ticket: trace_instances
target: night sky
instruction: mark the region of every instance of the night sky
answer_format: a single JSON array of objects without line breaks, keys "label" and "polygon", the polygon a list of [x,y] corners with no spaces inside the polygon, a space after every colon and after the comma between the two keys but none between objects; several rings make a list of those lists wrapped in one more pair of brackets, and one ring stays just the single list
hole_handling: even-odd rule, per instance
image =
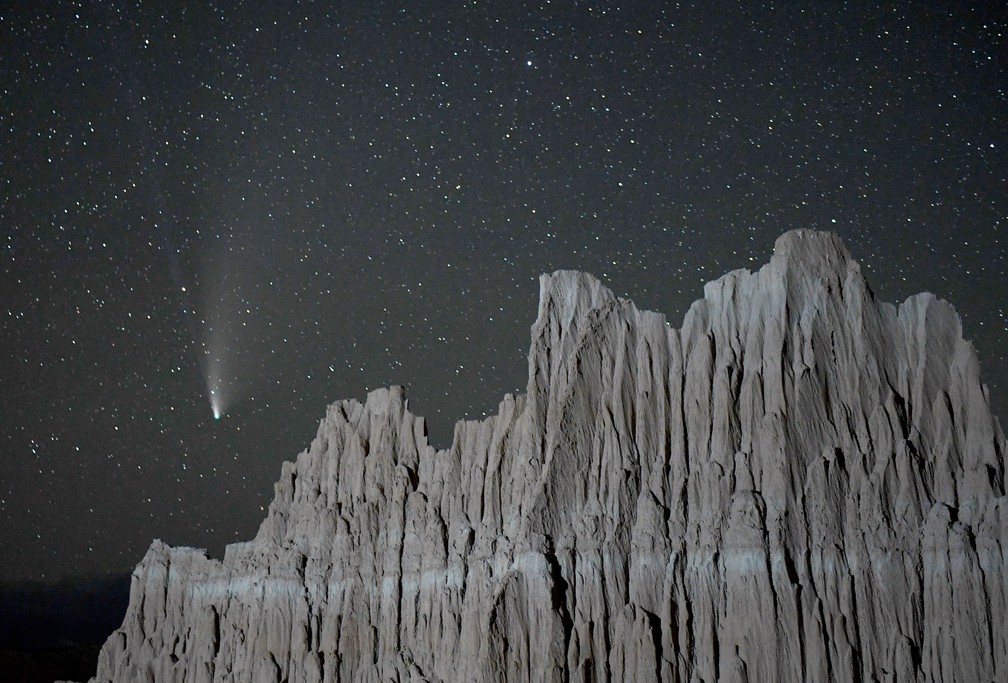
[{"label": "night sky", "polygon": [[733,269],[764,264],[779,233],[792,228],[829,229],[841,234],[881,299],[896,302],[925,289],[953,302],[975,344],[997,414],[1008,415],[1008,95],[1005,3],[912,2],[902,6],[820,1],[808,3],[700,3],[698,8],[662,3],[362,2],[328,3],[5,3],[0,10],[0,458],[0,580],[46,580],[129,572],[154,538],[222,553],[225,544],[254,536],[282,464],[309,444],[328,403],[391,384],[405,385],[414,412],[426,416],[434,445],[449,446],[454,420],[493,413],[503,392],[524,389],[529,328],[535,317],[539,273],[571,267],[594,272],[619,293],[678,322],[705,282]]}]

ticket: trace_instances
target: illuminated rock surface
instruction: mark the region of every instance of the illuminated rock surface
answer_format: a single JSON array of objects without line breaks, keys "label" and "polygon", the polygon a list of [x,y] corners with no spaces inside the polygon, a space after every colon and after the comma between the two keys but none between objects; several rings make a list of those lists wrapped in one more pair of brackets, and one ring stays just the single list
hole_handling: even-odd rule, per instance
[{"label": "illuminated rock surface", "polygon": [[197,551],[154,543],[134,573],[129,613],[102,650],[96,681],[486,681],[525,680],[803,681],[1008,680],[1008,499],[1005,495],[1005,439],[990,410],[973,351],[951,306],[924,293],[897,307],[876,301],[844,246],[832,234],[798,231],[780,237],[770,263],[757,272],[735,271],[708,285],[677,330],[661,314],[639,311],[588,275],[565,271],[542,277],[538,318],[533,326],[526,395],[504,397],[497,416],[457,424],[452,448],[437,452],[427,443],[423,419],[410,413],[400,387],[331,405],[309,449],[283,468],[269,512],[254,541],[230,546],[222,562]]}]

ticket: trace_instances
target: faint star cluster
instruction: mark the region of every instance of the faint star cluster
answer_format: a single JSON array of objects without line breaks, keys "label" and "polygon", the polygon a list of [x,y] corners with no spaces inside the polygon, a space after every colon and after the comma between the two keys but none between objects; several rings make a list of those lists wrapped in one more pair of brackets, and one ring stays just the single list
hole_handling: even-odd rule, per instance
[{"label": "faint star cluster", "polygon": [[524,389],[529,326],[535,318],[538,274],[560,268],[586,269],[644,308],[661,310],[676,324],[708,279],[765,262],[779,233],[797,227],[835,230],[862,264],[879,298],[894,302],[926,289],[955,304],[976,347],[997,413],[1008,407],[1008,285],[1005,281],[1008,198],[1005,12],[994,7],[921,3],[747,3],[721,11],[672,3],[418,3],[8,3],[0,9],[0,206],[1,376],[0,581],[130,571],[153,538],[222,552],[223,544],[254,536],[282,463],[307,446],[328,403],[401,383],[439,448],[450,445],[454,420],[493,413],[504,392]]}]

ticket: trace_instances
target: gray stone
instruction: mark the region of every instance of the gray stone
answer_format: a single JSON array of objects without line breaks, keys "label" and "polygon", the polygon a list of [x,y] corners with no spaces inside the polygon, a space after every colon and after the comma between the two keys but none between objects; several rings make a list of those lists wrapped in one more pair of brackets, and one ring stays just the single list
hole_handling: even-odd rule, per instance
[{"label": "gray stone", "polygon": [[433,450],[398,386],[330,406],[309,449],[282,467],[273,502],[254,540],[229,546],[223,560],[155,542],[133,574],[129,613],[102,649],[96,681],[225,682],[666,680],[670,681],[1008,681],[1008,519],[1004,435],[991,413],[976,358],[950,305],[926,293],[897,306],[876,302],[856,263],[833,234],[797,230],[779,238],[771,262],[757,272],[735,271],[706,286],[679,329],[615,296],[590,275],[563,271],[542,277],[538,318],[533,325],[526,395],[504,397],[496,416],[458,423],[450,450]]}]

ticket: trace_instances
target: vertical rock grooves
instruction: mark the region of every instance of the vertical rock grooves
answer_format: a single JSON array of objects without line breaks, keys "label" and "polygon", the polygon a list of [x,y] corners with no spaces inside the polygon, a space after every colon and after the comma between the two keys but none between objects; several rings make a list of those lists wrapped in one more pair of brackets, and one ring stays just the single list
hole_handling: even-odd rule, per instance
[{"label": "vertical rock grooves", "polygon": [[96,681],[575,681],[608,680],[722,681],[1008,681],[1008,499],[1005,495],[1005,441],[979,377],[977,359],[951,306],[925,293],[897,306],[877,302],[843,244],[832,234],[797,230],[779,238],[771,261],[757,272],[736,271],[708,284],[677,330],[656,313],[639,311],[584,273],[562,272],[542,276],[539,312],[532,329],[527,394],[504,397],[496,416],[458,423],[451,448],[438,452],[428,444],[423,419],[412,414],[399,386],[331,405],[310,448],[282,468],[273,502],[254,540],[229,546],[221,562],[200,551],[154,543],[134,573],[128,616],[102,649]]}]

